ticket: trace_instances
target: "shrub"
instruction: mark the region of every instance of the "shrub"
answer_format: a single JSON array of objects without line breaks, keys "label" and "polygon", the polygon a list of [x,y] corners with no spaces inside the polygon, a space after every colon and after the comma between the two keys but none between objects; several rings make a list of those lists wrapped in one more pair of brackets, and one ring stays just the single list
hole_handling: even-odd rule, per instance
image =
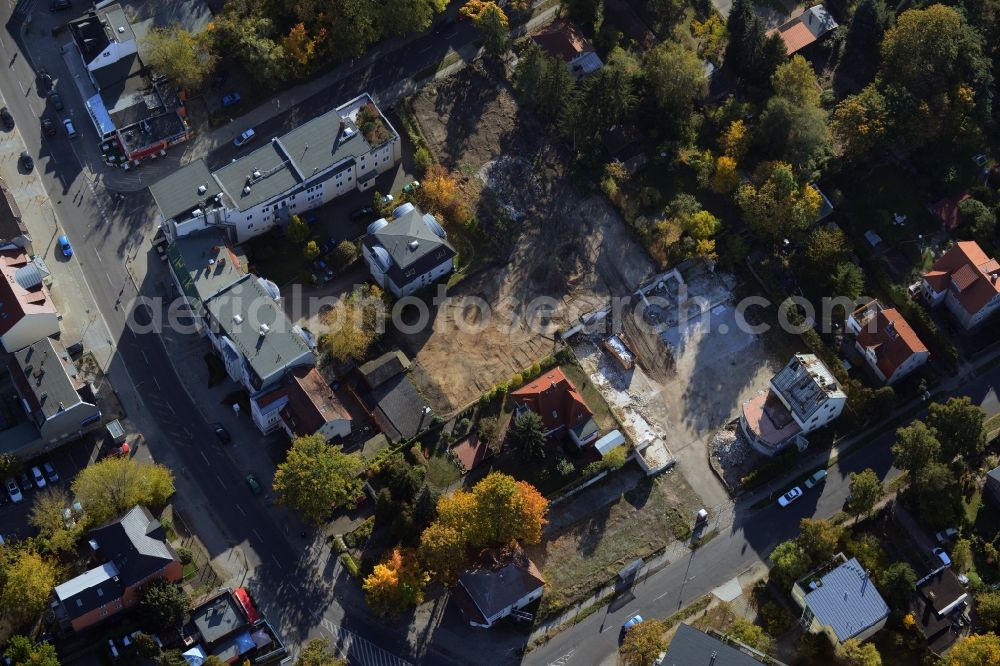
[{"label": "shrub", "polygon": [[795,618],[790,611],[774,602],[775,601],[768,601],[760,608],[759,619],[767,634],[777,637],[783,634],[795,624]]},{"label": "shrub", "polygon": [[511,379],[509,383],[509,387],[513,390],[518,388],[523,385],[524,381],[523,375],[519,373],[514,375]]},{"label": "shrub", "polygon": [[557,463],[556,468],[557,472],[563,477],[567,477],[571,475],[575,472],[575,467],[569,460],[564,458]]},{"label": "shrub", "polygon": [[752,489],[777,477],[793,467],[793,462],[798,455],[798,451],[794,446],[778,454],[770,461],[752,470],[740,480],[744,490]]},{"label": "shrub", "polygon": [[352,241],[344,240],[337,244],[332,253],[331,259],[335,266],[342,270],[356,261],[359,255],[358,249]]},{"label": "shrub", "polygon": [[627,455],[627,447],[623,446],[619,446],[611,451],[603,458],[599,461],[591,462],[584,470],[584,476],[592,476],[604,471],[612,471],[618,469],[623,466],[626,461]]},{"label": "shrub", "polygon": [[352,577],[359,577],[360,573],[359,565],[353,557],[348,553],[342,553],[339,558],[344,567]]},{"label": "shrub", "polygon": [[191,550],[187,548],[181,547],[177,549],[178,556],[182,565],[186,565],[191,563],[193,559],[193,555]]},{"label": "shrub", "polygon": [[418,172],[422,177],[429,168],[435,164],[435,160],[429,150],[425,146],[421,146],[414,152],[413,156],[414,164]]},{"label": "shrub", "polygon": [[462,417],[456,424],[453,432],[457,434],[464,434],[469,431],[470,424],[470,420],[466,417]]}]

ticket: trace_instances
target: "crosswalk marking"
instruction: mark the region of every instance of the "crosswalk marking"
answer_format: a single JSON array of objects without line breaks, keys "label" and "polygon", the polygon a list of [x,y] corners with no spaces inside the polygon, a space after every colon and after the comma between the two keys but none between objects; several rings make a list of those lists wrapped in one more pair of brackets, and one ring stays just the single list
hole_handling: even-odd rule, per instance
[{"label": "crosswalk marking", "polygon": [[350,631],[336,624],[324,617],[320,622],[320,627],[332,635],[331,644],[340,656],[347,659],[349,663],[364,666],[413,666],[413,664],[395,655]]}]

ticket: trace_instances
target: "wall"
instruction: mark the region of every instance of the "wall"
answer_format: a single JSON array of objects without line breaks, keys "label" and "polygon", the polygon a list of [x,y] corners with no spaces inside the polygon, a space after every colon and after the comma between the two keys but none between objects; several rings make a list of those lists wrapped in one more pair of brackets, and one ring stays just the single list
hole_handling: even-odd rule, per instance
[{"label": "wall", "polygon": [[433,283],[453,270],[454,261],[453,257],[435,267],[429,271],[415,278],[411,281],[401,287],[397,285],[388,277],[385,278],[385,287],[398,297],[410,295],[419,290]]},{"label": "wall", "polygon": [[14,352],[35,343],[46,337],[55,336],[60,334],[58,315],[53,311],[52,313],[40,313],[24,315],[0,340],[7,351]]},{"label": "wall", "polygon": [[52,416],[39,427],[42,439],[52,443],[81,435],[85,429],[84,421],[93,420],[99,420],[101,416],[101,410],[95,405],[81,401],[76,404],[68,407],[63,411]]}]

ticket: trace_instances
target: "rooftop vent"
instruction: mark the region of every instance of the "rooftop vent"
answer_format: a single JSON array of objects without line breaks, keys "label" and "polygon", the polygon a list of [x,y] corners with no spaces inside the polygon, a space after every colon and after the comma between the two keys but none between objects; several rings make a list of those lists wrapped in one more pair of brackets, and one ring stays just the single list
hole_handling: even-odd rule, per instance
[{"label": "rooftop vent", "polygon": [[207,191],[207,187],[204,185],[200,185],[197,189],[199,195],[205,195]]},{"label": "rooftop vent", "polygon": [[125,29],[123,26],[119,26],[117,29],[119,34],[121,34],[125,33]]},{"label": "rooftop vent", "polygon": [[263,323],[262,323],[259,328],[259,332],[261,336],[265,336],[269,331],[270,329],[268,325]]},{"label": "rooftop vent", "polygon": [[415,251],[418,247],[419,246],[419,242],[417,240],[413,240],[408,243],[408,246],[411,251]]},{"label": "rooftop vent", "polygon": [[254,169],[253,173],[252,171],[252,176],[254,179],[258,179],[262,177],[262,175],[259,169]]},{"label": "rooftop vent", "polygon": [[244,195],[248,195],[250,193],[251,189],[249,185],[246,185],[243,189],[243,193]]},{"label": "rooftop vent", "polygon": [[233,322],[236,324],[241,324],[243,320],[241,315],[237,314],[236,313],[233,317]]}]

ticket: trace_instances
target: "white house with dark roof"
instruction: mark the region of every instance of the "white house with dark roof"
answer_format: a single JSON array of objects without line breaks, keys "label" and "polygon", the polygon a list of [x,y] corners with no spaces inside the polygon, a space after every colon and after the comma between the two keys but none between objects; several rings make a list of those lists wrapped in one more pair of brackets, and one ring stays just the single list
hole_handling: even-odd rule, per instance
[{"label": "white house with dark roof", "polygon": [[793,586],[791,596],[803,611],[799,623],[810,633],[825,633],[835,645],[853,639],[860,641],[866,640],[883,628],[887,620],[890,610],[876,588],[869,574],[855,558],[848,559],[840,552],[832,561],[797,581]]},{"label": "white house with dark roof", "polygon": [[156,203],[169,238],[175,239],[212,226],[223,228],[234,242],[240,243],[289,221],[292,215],[304,213],[349,192],[373,188],[376,176],[394,167],[401,158],[401,138],[368,94],[364,94],[278,137],[213,172],[200,160],[190,163],[149,187]]},{"label": "white house with dark roof", "polygon": [[384,218],[375,221],[368,228],[368,233],[362,241],[362,253],[374,280],[397,297],[405,296],[431,284],[453,271],[456,252],[447,239],[447,233],[433,215],[422,212],[411,203],[406,203],[394,209],[391,221]]},{"label": "white house with dark roof", "polygon": [[460,574],[454,595],[460,609],[471,626],[489,628],[500,620],[517,612],[538,600],[544,591],[545,580],[533,562],[526,558],[517,558],[501,567],[467,570]]}]

